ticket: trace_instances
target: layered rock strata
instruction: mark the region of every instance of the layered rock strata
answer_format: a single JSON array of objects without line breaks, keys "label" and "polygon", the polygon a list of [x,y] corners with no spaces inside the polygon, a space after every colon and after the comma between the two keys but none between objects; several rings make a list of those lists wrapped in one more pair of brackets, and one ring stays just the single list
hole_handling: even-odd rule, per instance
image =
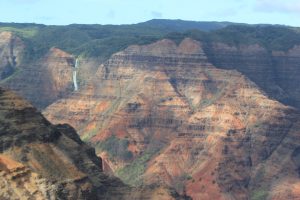
[{"label": "layered rock strata", "polygon": [[257,45],[248,45],[232,46],[221,43],[213,43],[206,48],[206,52],[210,60],[216,67],[224,69],[235,69],[247,76],[250,80],[254,82],[268,94],[268,96],[281,102],[295,107],[300,108],[300,97],[299,88],[297,84],[300,74],[300,69],[299,65],[300,59],[300,46],[295,46],[287,51],[280,51],[268,50],[261,46]]},{"label": "layered rock strata", "polygon": [[13,93],[0,88],[0,189],[0,198],[5,199],[107,199],[181,199],[176,193],[172,192],[167,188],[155,186],[150,188],[132,188],[125,185],[117,178],[105,176],[102,171],[102,163],[100,158],[96,156],[94,149],[82,142],[73,128],[68,125],[59,125],[55,126],[51,124],[33,107],[28,103]]},{"label": "layered rock strata", "polygon": [[[146,46],[132,46],[114,55],[105,63],[99,67],[95,76],[90,77],[96,69],[98,62],[84,60],[78,74],[84,76],[84,80],[78,92],[72,94],[72,78],[73,56],[53,47],[46,56],[29,64],[21,63],[24,47],[23,42],[8,31],[0,34],[0,52],[1,56],[0,71],[5,75],[1,84],[16,91],[40,109],[44,108],[53,103],[44,112],[53,123],[70,123],[79,131],[81,137],[95,146],[98,154],[104,158],[105,168],[116,174],[128,183],[135,185],[158,183],[167,184],[183,194],[187,194],[196,199],[245,199],[270,198],[281,199],[297,197],[299,192],[298,170],[299,166],[298,151],[298,132],[299,116],[298,111],[275,101],[274,99],[299,108],[298,76],[299,50],[297,46],[287,52],[269,51],[258,45],[242,46],[230,46],[214,42],[209,48],[203,48],[200,42],[186,39],[178,45],[168,39]],[[22,165],[32,173],[43,174],[37,170],[21,162],[20,158],[4,153],[4,157]],[[8,145],[15,143],[5,139],[3,144]],[[7,75],[7,66],[13,67]],[[115,187],[121,186],[116,180]],[[155,189],[158,195],[160,189]]]},{"label": "layered rock strata", "polygon": [[298,137],[299,116],[298,111],[269,98],[257,85],[235,70],[218,69],[210,63],[200,43],[187,38],[178,45],[169,40],[163,40],[147,46],[131,46],[121,52],[114,54],[107,62],[100,66],[94,79],[78,93],[57,101],[46,109],[44,113],[52,123],[69,123],[78,130],[82,138],[95,146],[98,154],[104,158],[109,170],[111,170],[126,182],[135,185],[158,183],[167,184],[183,194],[187,194],[194,199],[245,199],[261,197],[275,197],[284,194],[297,197],[297,190],[286,190],[286,184],[294,188],[299,187],[297,152],[300,141]]},{"label": "layered rock strata", "polygon": [[[9,32],[0,32],[0,73],[2,81],[1,85],[14,90],[27,99],[36,107],[43,109],[56,100],[66,96],[73,91],[72,80],[72,68],[74,60],[73,56],[56,48],[51,49],[48,54],[37,60],[30,60],[24,63],[23,58],[26,47],[20,38]],[[267,49],[256,44],[250,45],[243,45],[237,44],[232,46],[222,43],[211,41],[206,45],[204,49],[210,63],[218,68],[236,70],[247,76],[250,80],[254,82],[262,89],[266,92],[268,96],[285,104],[300,108],[300,95],[297,83],[298,78],[300,74],[299,69],[299,61],[300,57],[299,46],[296,46],[286,51],[275,51],[271,49]],[[80,68],[78,72],[80,85],[85,85],[92,76],[93,78],[95,73],[102,59],[92,58],[81,58],[80,63]],[[73,61],[69,62],[71,57]]]}]

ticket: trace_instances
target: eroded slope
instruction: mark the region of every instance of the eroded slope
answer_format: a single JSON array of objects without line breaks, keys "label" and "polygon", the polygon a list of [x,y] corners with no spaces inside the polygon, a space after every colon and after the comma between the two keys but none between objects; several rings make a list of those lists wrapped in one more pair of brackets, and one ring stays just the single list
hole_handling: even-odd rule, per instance
[{"label": "eroded slope", "polygon": [[281,195],[283,190],[286,195],[297,196],[297,190],[285,191],[286,184],[296,189],[299,184],[297,169],[299,165],[297,159],[299,115],[296,110],[268,98],[254,83],[237,71],[217,69],[208,60],[199,42],[187,38],[178,45],[169,40],[163,40],[147,46],[132,46],[121,52],[115,54],[107,62],[100,66],[94,79],[78,93],[58,101],[47,108],[44,113],[52,123],[69,123],[78,130],[82,138],[95,146],[98,154],[102,156],[108,169],[116,174],[126,182],[135,185],[157,183],[167,184],[182,193],[186,193],[195,199],[245,199]]},{"label": "eroded slope", "polygon": [[102,171],[102,163],[100,158],[95,155],[94,149],[83,143],[78,136],[73,128],[68,125],[59,125],[55,126],[51,124],[33,107],[28,103],[13,93],[0,88],[0,142],[1,147],[0,152],[0,198],[3,199],[142,199],[155,199],[159,198],[164,199],[181,199],[178,195],[167,188],[156,186],[149,188],[132,188],[125,185],[118,179],[104,175]]}]

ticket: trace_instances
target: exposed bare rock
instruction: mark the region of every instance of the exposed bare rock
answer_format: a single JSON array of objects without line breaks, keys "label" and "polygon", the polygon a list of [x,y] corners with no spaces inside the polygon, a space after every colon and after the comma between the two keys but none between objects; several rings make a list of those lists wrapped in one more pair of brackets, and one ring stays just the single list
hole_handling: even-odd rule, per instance
[{"label": "exposed bare rock", "polygon": [[15,36],[10,32],[0,32],[0,80],[4,79],[12,75],[17,69],[20,66],[24,52],[25,47],[21,39]]},{"label": "exposed bare rock", "polygon": [[[181,198],[162,185],[167,185],[195,199],[292,199],[299,196],[299,151],[299,113],[293,108],[282,104],[277,101],[300,108],[300,96],[298,84],[300,51],[297,46],[287,52],[269,51],[258,45],[230,46],[218,42],[206,47],[199,42],[187,38],[178,45],[170,40],[162,40],[149,45],[139,46],[135,45],[115,54],[106,62],[99,67],[96,60],[90,59],[82,61],[82,66],[79,70],[80,92],[73,92],[72,79],[73,56],[56,48],[52,48],[44,58],[20,66],[24,48],[23,42],[9,32],[0,33],[0,73],[6,72],[1,84],[14,90],[40,109],[46,108],[44,113],[51,122],[59,124],[69,123],[80,133],[81,137],[96,147],[97,154],[104,158],[105,169],[116,174],[127,183],[134,185],[158,185],[149,190],[149,187],[134,189],[124,185],[117,179],[108,177],[100,171],[101,163],[91,148],[83,144],[76,134],[74,129],[67,125],[53,126],[29,104],[5,91],[1,93],[1,120],[4,124],[0,127],[2,155],[6,162],[15,163],[28,173],[22,180],[36,188],[36,181],[42,181],[50,196],[68,198],[89,198],[97,196],[103,198],[147,199]],[[16,199],[25,186],[14,191]],[[7,173],[15,173],[13,166]],[[45,195],[45,192],[37,192],[36,195]]]},{"label": "exposed bare rock", "polygon": [[118,179],[113,177],[109,177],[102,172],[102,163],[100,158],[96,156],[94,149],[82,142],[73,128],[68,125],[59,125],[55,126],[51,124],[33,107],[28,103],[13,93],[0,88],[0,143],[1,147],[0,152],[0,199],[7,199],[89,199],[174,199],[181,199],[181,197],[167,188],[157,186],[146,188],[132,188],[125,185]]},{"label": "exposed bare rock", "polygon": [[9,200],[32,199],[56,199],[55,190],[57,189],[55,185],[42,178],[36,173],[32,172],[32,170],[6,156],[1,154],[0,157],[0,184],[1,188],[0,193],[0,198],[4,200]]},{"label": "exposed bare rock", "polygon": [[56,48],[52,48],[42,59],[36,60],[31,63],[26,64],[14,77],[9,79],[2,84],[3,85],[15,91],[22,96],[28,100],[34,105],[40,109],[63,97],[64,96],[73,91],[72,74],[72,68],[74,65],[74,60],[73,56],[61,50]]},{"label": "exposed bare rock", "polygon": [[[150,45],[129,47],[125,50],[115,54],[99,68],[95,78],[84,88],[80,92],[58,101],[47,108],[44,113],[52,123],[70,123],[80,134],[83,139],[92,143],[100,155],[105,155],[106,162],[113,171],[126,182],[135,185],[158,183],[166,184],[183,194],[187,194],[195,199],[245,199],[281,195],[277,187],[284,192],[284,185],[289,177],[293,177],[292,187],[297,188],[299,184],[298,173],[298,154],[294,153],[300,144],[299,136],[299,116],[298,111],[269,98],[258,86],[238,71],[219,69],[211,64],[204,52],[201,43],[187,38],[178,45],[169,40],[163,40]],[[259,50],[261,61],[255,57],[247,56],[248,61],[261,63],[265,67],[264,48],[254,45],[244,49],[241,53],[253,55]],[[232,47],[225,47],[229,51],[239,51]],[[288,193],[295,196],[296,190]]]}]

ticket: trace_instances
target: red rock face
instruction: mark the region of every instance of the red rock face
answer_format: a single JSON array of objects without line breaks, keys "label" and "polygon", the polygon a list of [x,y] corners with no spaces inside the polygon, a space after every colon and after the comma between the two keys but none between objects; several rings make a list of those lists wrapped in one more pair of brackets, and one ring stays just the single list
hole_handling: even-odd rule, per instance
[{"label": "red rock face", "polygon": [[114,200],[163,199],[170,200],[181,199],[181,197],[167,188],[154,186],[146,188],[132,188],[125,185],[118,179],[111,176],[109,177],[102,172],[102,163],[100,158],[96,156],[94,149],[82,142],[73,128],[66,124],[54,126],[45,119],[35,108],[12,92],[4,90],[0,87],[0,143],[1,147],[0,152],[0,199],[64,199],[68,200],[79,199],[86,199],[90,200],[103,199]]},{"label": "red rock face", "polygon": [[[101,176],[101,160],[97,158],[92,148],[84,144],[77,135],[74,129],[67,125],[53,126],[34,108],[28,103],[13,93],[0,88],[0,100],[1,104],[0,119],[2,125],[0,128],[1,133],[0,140],[1,144],[0,159],[1,164],[0,187],[1,187],[0,198],[5,199],[9,194],[11,198],[20,199],[32,199],[30,198],[44,199],[48,198],[53,199],[61,198],[68,199],[81,199],[90,198],[96,194],[95,187],[96,183],[94,177]],[[92,180],[89,176],[93,177]]]},{"label": "red rock face", "polygon": [[[213,44],[211,48],[204,51],[201,43],[187,38],[178,45],[169,40],[163,40],[147,46],[130,46],[125,50],[115,54],[105,63],[99,66],[97,61],[92,59],[82,61],[79,73],[81,83],[79,92],[73,93],[72,78],[72,55],[55,48],[51,49],[45,57],[26,65],[21,65],[24,46],[21,40],[9,33],[0,33],[0,72],[7,71],[8,62],[16,71],[12,70],[13,75],[3,80],[1,84],[13,89],[26,98],[41,109],[46,108],[44,113],[52,123],[68,123],[75,127],[81,137],[95,146],[98,154],[105,160],[104,170],[115,173],[127,183],[137,185],[157,183],[167,185],[196,199],[280,199],[295,198],[299,196],[299,171],[300,167],[299,156],[299,112],[272,99],[271,97],[299,108],[298,73],[299,48],[295,47],[287,52],[270,52],[257,45],[234,47],[218,43]],[[78,174],[65,157],[61,156],[62,161],[70,168],[62,173],[67,177]],[[32,159],[31,168],[40,173],[49,174],[45,168]],[[149,195],[164,193],[166,198],[171,198],[167,190],[158,188],[151,192],[147,191]],[[52,146],[44,145],[41,152],[48,155],[54,152]],[[8,158],[20,161],[17,153]],[[55,163],[56,157],[48,157]],[[41,149],[38,145],[32,149]]]},{"label": "red rock face", "polygon": [[[78,130],[82,138],[92,143],[100,155],[105,155],[106,163],[125,182],[136,185],[158,183],[169,185],[181,193],[186,193],[194,199],[229,199],[282,198],[282,193],[296,197],[299,185],[298,172],[300,165],[298,156],[299,138],[299,115],[297,111],[274,100],[269,99],[261,89],[242,74],[234,70],[217,69],[208,60],[199,42],[186,38],[179,46],[169,40],[163,40],[147,46],[132,46],[121,52],[114,54],[107,62],[100,66],[95,77],[78,93],[59,100],[48,107],[43,114],[53,123],[69,123]],[[256,50],[260,47],[247,47],[249,51]],[[287,190],[288,185],[293,189]]]}]

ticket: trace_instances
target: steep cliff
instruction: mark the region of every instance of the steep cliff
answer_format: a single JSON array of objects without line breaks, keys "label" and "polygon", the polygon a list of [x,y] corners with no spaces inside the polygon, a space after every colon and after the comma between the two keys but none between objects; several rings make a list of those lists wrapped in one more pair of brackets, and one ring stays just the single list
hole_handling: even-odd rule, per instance
[{"label": "steep cliff", "polygon": [[[55,101],[68,95],[74,91],[72,75],[75,64],[75,57],[72,55],[58,48],[52,47],[46,54],[36,58],[32,55],[24,60],[23,57],[28,56],[30,49],[21,39],[11,32],[0,32],[0,74],[1,86],[8,88],[13,90],[23,97],[30,101],[34,106],[41,110]],[[84,59],[80,59],[80,66],[84,66],[84,67],[77,69],[78,73],[78,83],[84,85],[89,78],[93,76],[99,66],[100,60],[96,58],[88,58]]]},{"label": "steep cliff", "polygon": [[300,70],[299,66],[300,56],[299,46],[295,46],[287,51],[281,51],[269,50],[257,44],[253,45],[238,45],[232,46],[222,43],[213,43],[206,48],[209,59],[215,66],[224,69],[233,69],[237,70],[245,75],[258,85],[261,88],[271,97],[284,103],[295,107],[300,108],[300,98],[299,87],[296,85],[300,75]]},{"label": "steep cliff", "polygon": [[73,91],[72,80],[72,69],[74,60],[73,56],[61,50],[56,48],[52,48],[44,57],[38,60],[34,60],[29,63],[23,63],[23,67],[13,77],[3,81],[2,85],[11,89],[15,91],[22,96],[28,100],[37,107],[41,109],[50,104],[56,100]]},{"label": "steep cliff", "polygon": [[15,36],[10,32],[0,32],[0,80],[2,80],[12,75],[17,69],[20,66],[25,47],[21,39]]},{"label": "steep cliff", "polygon": [[94,149],[83,143],[78,136],[73,128],[68,125],[59,125],[55,126],[51,124],[34,108],[28,103],[11,92],[0,89],[0,142],[1,146],[0,153],[0,198],[3,199],[141,199],[155,199],[160,198],[173,199],[180,198],[176,193],[172,193],[168,188],[156,186],[149,188],[131,188],[125,185],[118,179],[104,175],[102,171],[102,163],[100,158],[95,155]]},{"label": "steep cliff", "polygon": [[[53,191],[50,191],[51,185],[44,179],[43,179],[33,172],[27,167],[13,160],[7,156],[0,154],[0,182],[1,188],[0,195],[1,199],[18,199],[25,198],[30,199],[28,198],[37,199],[44,199],[48,195],[45,193],[52,193],[53,196]],[[49,188],[50,190],[46,189]]]},{"label": "steep cliff", "polygon": [[[139,37],[133,37],[130,29],[118,27],[111,27],[112,34],[117,35],[112,38],[99,40],[99,37],[108,37],[104,27],[99,26],[77,25],[69,27],[50,27],[39,30],[35,37],[21,39],[11,32],[0,32],[0,53],[1,57],[0,72],[3,80],[1,85],[16,91],[40,109],[43,109],[55,101],[70,94],[73,90],[72,81],[72,63],[74,59],[71,53],[75,55],[81,55],[81,67],[79,73],[79,83],[84,85],[94,74],[101,62],[115,52],[126,47],[131,44],[142,44],[157,40],[169,31],[157,29],[152,30],[150,22],[142,25],[144,30],[137,33]],[[242,73],[266,92],[268,96],[290,106],[300,108],[300,94],[297,85],[297,78],[300,74],[298,65],[300,57],[299,49],[300,41],[300,34],[288,28],[269,26],[244,26],[232,26],[207,33],[199,32],[186,34],[204,43],[204,50],[210,63],[220,69],[234,69]],[[27,60],[22,60],[26,51]],[[175,26],[176,22],[173,22],[167,26]],[[175,37],[165,36],[178,40],[175,33]],[[54,46],[59,47],[50,49]]]},{"label": "steep cliff", "polygon": [[[107,62],[100,66],[95,77],[79,92],[52,104],[43,112],[52,123],[69,123],[78,130],[82,138],[96,147],[97,153],[105,159],[105,164],[125,182],[134,185],[142,185],[156,183],[165,183],[183,194],[187,194],[195,199],[236,199],[279,198],[283,196],[296,197],[298,193],[299,182],[298,173],[299,164],[298,160],[299,136],[299,113],[294,109],[269,98],[259,87],[242,74],[234,70],[217,69],[209,61],[200,42],[187,38],[178,45],[169,40],[162,40],[152,44],[143,46],[131,46],[121,52],[114,54]],[[260,47],[254,46],[244,50],[252,52]]]}]

